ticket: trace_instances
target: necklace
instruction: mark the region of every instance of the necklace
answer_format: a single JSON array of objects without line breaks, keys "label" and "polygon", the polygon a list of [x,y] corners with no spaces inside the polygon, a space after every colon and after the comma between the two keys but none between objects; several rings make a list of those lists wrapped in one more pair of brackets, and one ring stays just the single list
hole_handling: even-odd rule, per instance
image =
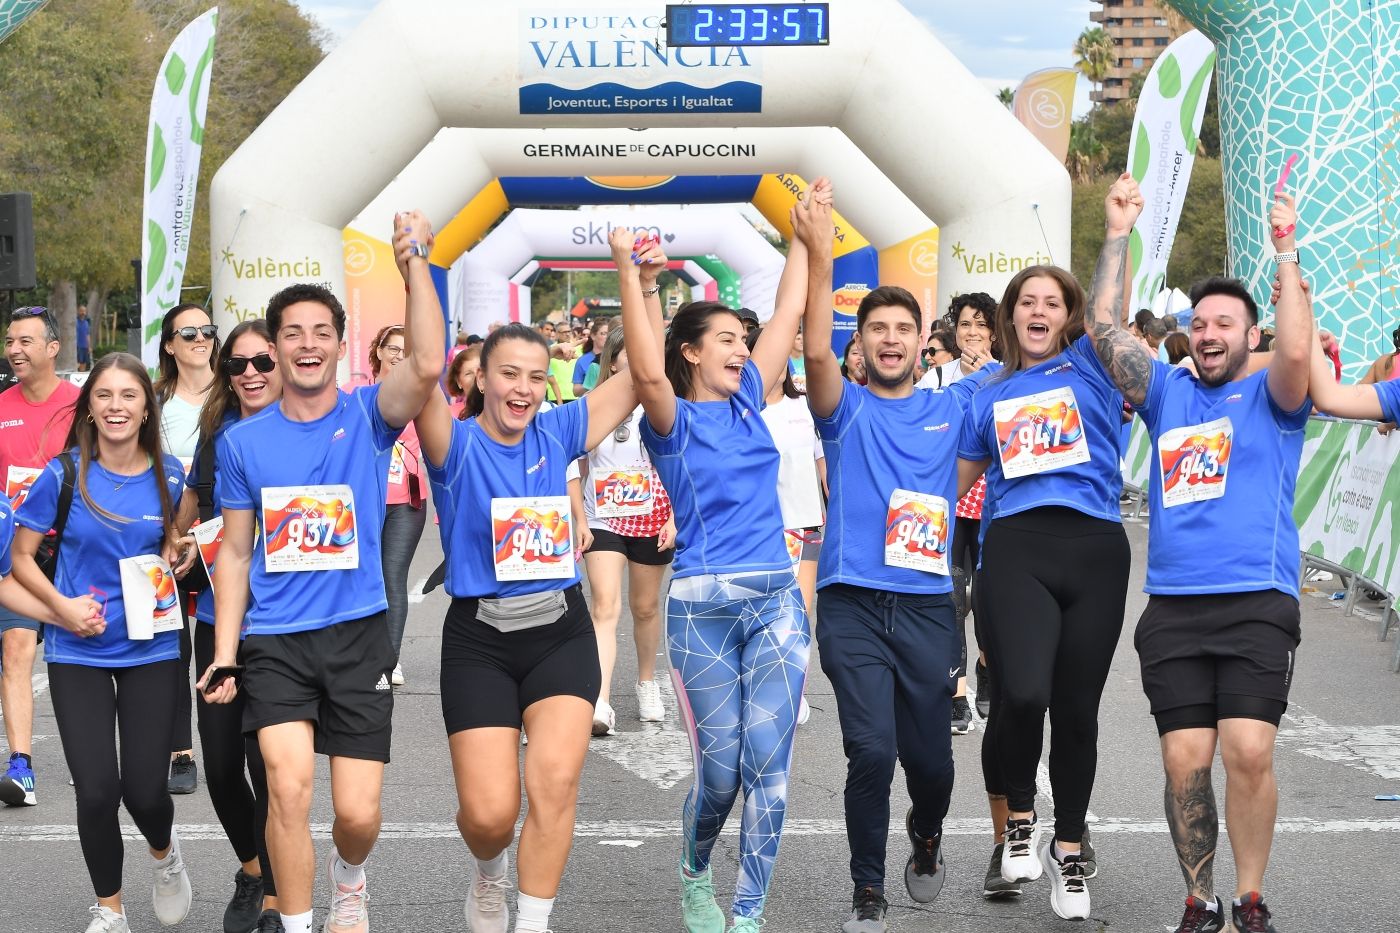
[{"label": "necklace", "polygon": [[[114,479],[113,491],[116,492],[121,490],[132,480],[144,475],[145,471],[134,475],[130,475],[116,474],[109,470],[108,471],[109,476],[122,476],[121,482],[116,482]],[[148,455],[147,460],[147,470],[153,466],[152,460]]]}]

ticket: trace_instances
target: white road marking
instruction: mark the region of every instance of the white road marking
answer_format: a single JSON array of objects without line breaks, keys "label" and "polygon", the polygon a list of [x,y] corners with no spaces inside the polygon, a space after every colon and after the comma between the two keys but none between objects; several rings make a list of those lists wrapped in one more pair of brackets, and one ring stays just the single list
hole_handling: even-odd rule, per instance
[{"label": "white road marking", "polygon": [[430,575],[425,575],[411,587],[407,597],[409,603],[414,604],[420,603],[425,599],[427,594],[423,590],[426,585]]},{"label": "white road marking", "polygon": [[1339,764],[1389,780],[1400,780],[1400,725],[1349,727],[1330,724],[1295,704],[1291,704],[1278,735],[1277,745],[1320,760]]},{"label": "white road marking", "polygon": [[[626,846],[649,839],[674,839],[680,837],[680,819],[668,820],[608,821],[580,821],[575,828],[574,837],[606,840],[605,844]],[[1318,819],[1297,817],[1277,820],[1277,833],[1365,833],[1400,834],[1400,819]],[[44,824],[28,826],[0,826],[0,843],[43,842],[74,842],[78,840],[76,824]],[[460,835],[455,822],[384,823],[380,836],[381,840],[459,839]],[[1096,838],[1105,834],[1168,835],[1166,821],[1102,817],[1093,827]],[[845,837],[846,831],[843,819],[796,819],[786,819],[783,832],[786,837]],[[945,820],[944,834],[950,836],[978,836],[991,834],[991,823],[985,818]],[[223,841],[226,837],[220,824],[177,824],[181,841]],[[312,836],[320,841],[332,838],[330,822],[312,823]],[[122,833],[125,839],[136,840],[143,838],[133,824],[122,824]],[[731,820],[722,833],[727,836],[738,835],[738,820]],[[891,827],[890,837],[903,838],[905,832],[901,821]]]},{"label": "white road marking", "polygon": [[590,743],[590,751],[619,765],[634,775],[663,790],[669,789],[682,781],[689,781],[693,774],[693,758],[689,738],[680,727],[676,700],[669,677],[657,677],[667,718],[661,723],[639,723],[640,731],[620,731],[615,735],[597,738]]}]

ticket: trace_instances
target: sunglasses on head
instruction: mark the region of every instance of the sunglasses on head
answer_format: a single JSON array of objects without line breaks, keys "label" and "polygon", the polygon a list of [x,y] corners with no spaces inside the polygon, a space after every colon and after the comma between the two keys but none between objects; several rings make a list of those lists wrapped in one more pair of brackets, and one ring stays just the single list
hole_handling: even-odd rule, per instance
[{"label": "sunglasses on head", "polygon": [[41,306],[24,306],[13,309],[11,313],[11,317],[36,317],[47,316],[48,312],[48,308]]},{"label": "sunglasses on head", "polygon": [[268,353],[263,353],[250,357],[232,356],[222,361],[221,366],[222,370],[227,377],[234,377],[242,375],[246,372],[247,365],[251,363],[256,372],[265,374],[273,370],[277,364]]},{"label": "sunglasses on head", "polygon": [[197,337],[201,335],[206,339],[212,340],[217,336],[218,330],[216,325],[210,324],[197,327],[193,326],[182,327],[172,332],[172,336],[177,335],[187,341],[193,342]]}]

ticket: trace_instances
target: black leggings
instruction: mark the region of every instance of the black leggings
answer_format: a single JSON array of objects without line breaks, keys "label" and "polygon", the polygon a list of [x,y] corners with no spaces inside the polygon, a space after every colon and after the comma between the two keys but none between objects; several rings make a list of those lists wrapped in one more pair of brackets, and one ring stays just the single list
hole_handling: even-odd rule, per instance
[{"label": "black leggings", "polygon": [[[274,896],[276,892],[265,840],[268,798],[265,764],[255,735],[245,735],[242,730],[244,694],[240,691],[232,703],[211,705],[200,698],[196,703],[205,779],[210,798],[224,831],[240,862],[247,862],[256,857],[260,863],[265,895]],[[214,653],[214,626],[196,621],[194,637],[195,669],[201,674],[212,664]],[[245,762],[251,785],[244,775]]]},{"label": "black leggings", "polygon": [[[175,674],[176,691],[174,724],[172,735],[171,754],[193,748],[191,723],[192,709],[192,682],[190,666],[192,655],[192,649],[190,629],[194,596],[181,589],[178,595],[184,618],[184,623],[179,633],[180,654],[180,665]],[[195,679],[202,675],[202,670],[195,673]]]},{"label": "black leggings", "polygon": [[[979,540],[980,520],[957,517],[954,525],[952,545],[953,592],[957,625],[961,647],[959,677],[966,677],[968,666],[968,645],[966,627],[966,620],[970,607],[969,598],[979,559]],[[980,619],[974,611],[974,624],[979,627],[977,643],[981,646]]]},{"label": "black leggings", "polygon": [[[75,785],[77,823],[81,847],[97,898],[112,897],[121,891],[124,847],[117,811],[123,802],[151,849],[162,850],[170,846],[174,808],[168,789],[170,740],[174,711],[172,691],[179,661],[169,660],[122,668],[103,668],[64,663],[48,664],[52,702],[66,760]],[[115,739],[120,735],[120,763]]]},{"label": "black leggings", "polygon": [[1037,767],[1042,750],[1045,713],[1049,711],[1052,734],[1049,768],[1056,809],[1055,837],[1062,842],[1080,843],[1096,770],[1099,704],[1123,622],[1131,553],[1122,524],[1090,517],[1069,508],[1045,507],[994,520],[984,540],[983,564],[988,579],[980,594],[998,704],[986,741],[996,742],[1010,809],[1016,813],[1034,810]]},{"label": "black leggings", "polygon": [[[1006,798],[1006,785],[996,744],[992,737],[999,713],[1000,700],[998,687],[1000,679],[991,668],[993,661],[983,639],[983,629],[984,604],[983,589],[986,584],[986,575],[980,571],[975,574],[971,591],[972,606],[979,645],[988,651],[988,698],[989,709],[984,731],[984,738],[980,745],[981,764],[984,778],[984,788],[989,797]],[[1003,827],[995,827],[995,831],[999,833]]]}]

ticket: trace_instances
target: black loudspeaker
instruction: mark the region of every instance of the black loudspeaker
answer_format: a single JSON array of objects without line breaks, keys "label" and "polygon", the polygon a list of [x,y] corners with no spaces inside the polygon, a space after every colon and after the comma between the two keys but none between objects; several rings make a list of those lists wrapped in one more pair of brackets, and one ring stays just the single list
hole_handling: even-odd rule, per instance
[{"label": "black loudspeaker", "polygon": [[28,192],[0,194],[0,290],[18,290],[31,289],[36,286],[35,248],[32,219],[32,197]]}]

